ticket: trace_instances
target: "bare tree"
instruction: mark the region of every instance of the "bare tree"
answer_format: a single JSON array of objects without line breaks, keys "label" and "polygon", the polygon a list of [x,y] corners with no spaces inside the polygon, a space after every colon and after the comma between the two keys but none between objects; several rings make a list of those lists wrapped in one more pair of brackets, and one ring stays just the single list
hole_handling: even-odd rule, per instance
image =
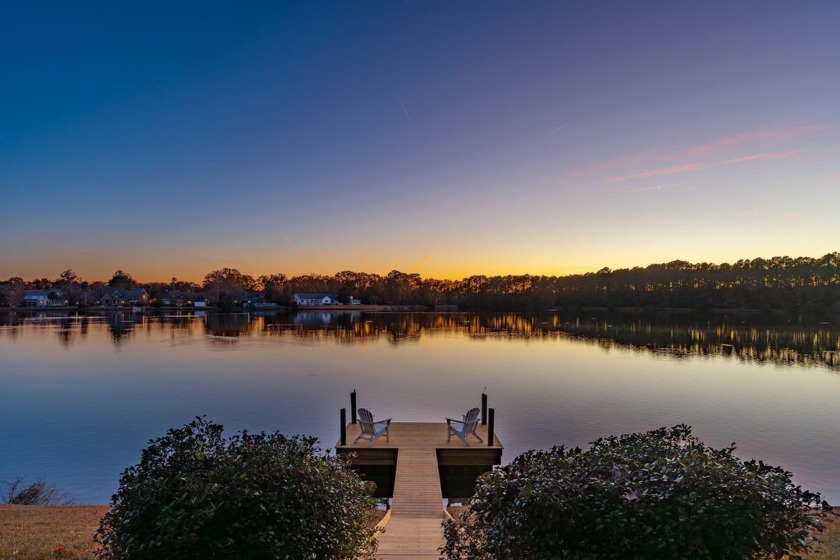
[{"label": "bare tree", "polygon": [[43,479],[39,479],[31,483],[27,483],[24,477],[18,476],[6,484],[6,490],[2,495],[2,503],[13,505],[72,505],[76,503],[76,500],[64,492],[60,490],[53,484],[48,482]]}]

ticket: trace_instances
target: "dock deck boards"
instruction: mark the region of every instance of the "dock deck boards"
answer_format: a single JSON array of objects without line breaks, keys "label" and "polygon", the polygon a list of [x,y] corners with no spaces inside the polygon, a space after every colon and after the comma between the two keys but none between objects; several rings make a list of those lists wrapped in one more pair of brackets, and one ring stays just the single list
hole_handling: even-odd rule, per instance
[{"label": "dock deck boards", "polygon": [[438,468],[437,450],[452,450],[465,457],[474,454],[494,453],[500,457],[502,445],[496,436],[493,447],[487,445],[487,426],[479,426],[477,431],[485,443],[470,438],[468,446],[453,436],[450,442],[446,441],[447,427],[445,423],[426,423],[392,422],[389,442],[382,436],[371,446],[366,438],[352,444],[360,432],[359,424],[348,424],[347,429],[347,445],[336,444],[336,452],[356,452],[362,460],[366,453],[376,457],[377,450],[397,450],[396,472],[390,520],[386,526],[386,532],[379,535],[379,548],[376,558],[384,560],[433,559],[440,558],[439,548],[443,545],[442,522],[444,518],[443,500]]}]

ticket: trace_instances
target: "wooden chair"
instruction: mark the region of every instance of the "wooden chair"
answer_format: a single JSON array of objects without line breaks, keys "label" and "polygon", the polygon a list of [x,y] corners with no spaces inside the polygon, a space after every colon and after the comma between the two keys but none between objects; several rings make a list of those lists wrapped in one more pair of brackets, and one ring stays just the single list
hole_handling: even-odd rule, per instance
[{"label": "wooden chair", "polygon": [[[462,421],[446,418],[447,424],[447,442],[451,442],[451,436],[455,434],[464,444],[468,446],[467,437],[472,436],[482,443],[484,442],[476,432],[476,427],[478,423],[480,411],[479,408],[473,408],[464,415]],[[461,429],[457,428],[452,424],[461,424]]]},{"label": "wooden chair", "polygon": [[384,434],[386,437],[386,441],[389,441],[389,434],[391,418],[374,422],[372,413],[365,408],[358,408],[358,421],[360,425],[361,432],[354,442],[355,444],[359,439],[366,438],[371,439],[369,446],[376,442],[377,439]]}]

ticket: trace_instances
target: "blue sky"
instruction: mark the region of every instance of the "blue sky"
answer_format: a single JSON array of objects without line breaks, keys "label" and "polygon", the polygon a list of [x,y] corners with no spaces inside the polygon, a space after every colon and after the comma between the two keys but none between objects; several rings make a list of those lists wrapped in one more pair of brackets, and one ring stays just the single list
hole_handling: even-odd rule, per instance
[{"label": "blue sky", "polygon": [[833,2],[458,2],[146,3],[130,5],[108,2],[20,4],[0,7],[0,209],[0,277],[53,278],[69,267],[88,280],[107,279],[118,267],[143,280],[200,279],[210,270],[231,266],[251,275],[403,270],[437,278],[459,278],[472,274],[567,274],[674,260],[721,262],[779,255],[818,256],[838,249],[840,194],[840,33],[840,4]]}]

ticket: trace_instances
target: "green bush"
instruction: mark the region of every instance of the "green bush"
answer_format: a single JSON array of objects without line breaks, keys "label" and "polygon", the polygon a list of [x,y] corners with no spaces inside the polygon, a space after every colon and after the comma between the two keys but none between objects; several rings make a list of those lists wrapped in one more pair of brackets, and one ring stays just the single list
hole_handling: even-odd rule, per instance
[{"label": "green bush", "polygon": [[518,457],[510,464],[481,476],[468,512],[445,524],[446,543],[443,551],[449,559],[494,559],[498,558],[535,559],[734,559],[781,558],[786,552],[793,558],[810,547],[809,533],[822,529],[822,513],[814,510],[828,508],[819,496],[792,484],[790,472],[755,461],[743,461],[733,456],[735,446],[714,450],[692,435],[689,426],[681,425],[672,428],[599,439],[587,450],[555,447],[547,451],[529,451]]},{"label": "green bush", "polygon": [[369,484],[361,481],[344,460],[326,455],[316,445],[317,439],[303,436],[286,437],[279,433],[238,434],[226,439],[222,435],[223,427],[200,418],[181,428],[169,430],[165,436],[152,441],[142,454],[140,463],[125,470],[121,477],[118,493],[113,496],[111,509],[103,519],[95,538],[102,546],[100,557],[119,560],[162,559],[254,559],[287,558],[351,559],[372,554],[375,547],[374,530],[368,526],[370,513],[376,503]]}]

